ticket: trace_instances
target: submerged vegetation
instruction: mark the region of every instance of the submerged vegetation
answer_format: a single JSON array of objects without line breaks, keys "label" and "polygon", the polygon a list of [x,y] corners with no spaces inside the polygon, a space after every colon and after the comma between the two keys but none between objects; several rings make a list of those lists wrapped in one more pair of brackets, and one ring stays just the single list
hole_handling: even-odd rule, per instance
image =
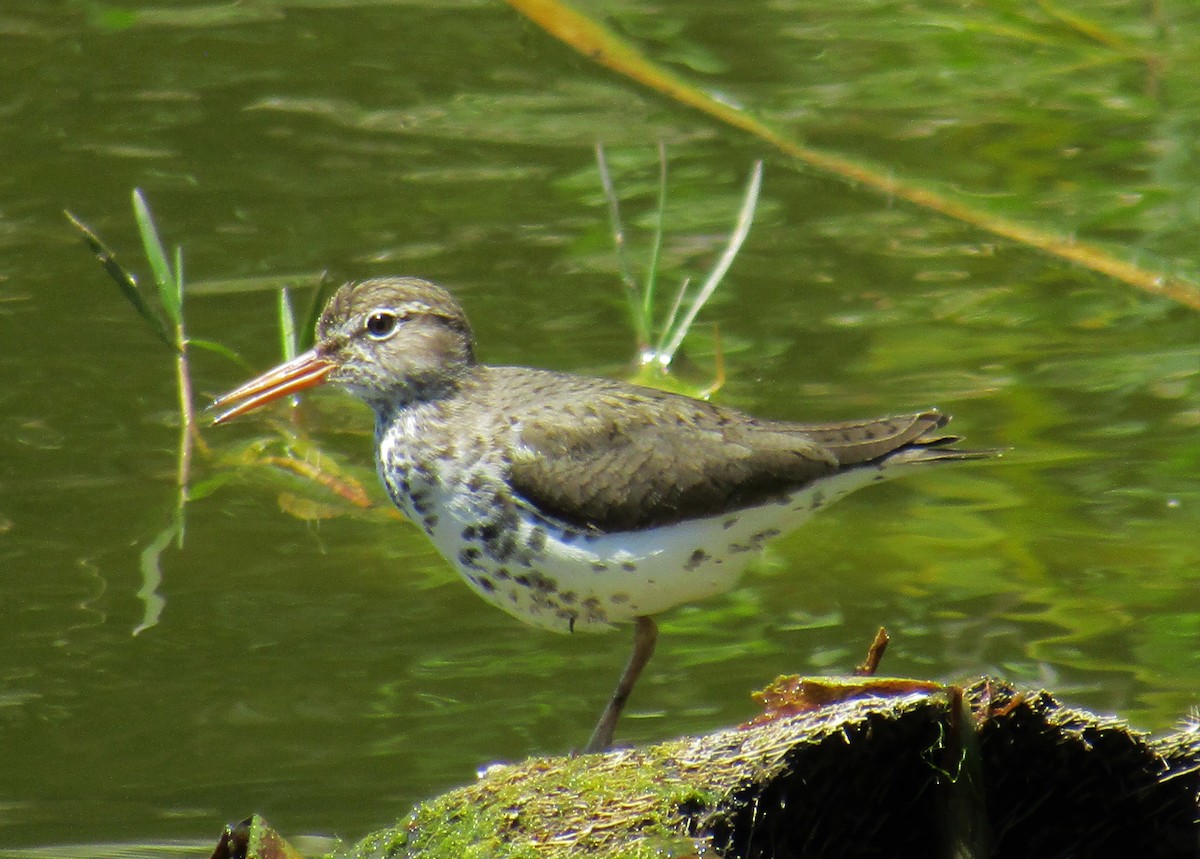
[{"label": "submerged vegetation", "polygon": [[[143,584],[137,595],[145,607],[143,619],[134,630],[135,635],[155,625],[166,602],[158,592],[162,577],[160,558],[172,542],[180,549],[184,548],[187,501],[202,498],[237,474],[299,475],[311,486],[347,503],[347,509],[371,507],[361,481],[342,468],[334,458],[313,455],[312,444],[296,427],[278,423],[272,440],[260,440],[233,450],[212,448],[205,440],[196,408],[189,350],[202,348],[227,358],[244,368],[249,366],[236,352],[219,342],[191,336],[186,330],[183,252],[178,244],[169,258],[149,206],[140,189],[131,192],[135,219],[155,289],[149,295],[97,234],[70,210],[65,213],[123,296],[142,319],[152,335],[164,345],[174,359],[180,434],[177,452],[176,497],[169,523],[143,548],[141,562]],[[316,319],[332,285],[321,281],[313,293],[301,328],[297,329],[290,293],[286,285],[278,289],[279,328],[282,352],[286,358],[311,344]],[[301,515],[318,510],[319,500],[299,501],[286,490],[280,492],[280,505]],[[198,485],[193,482],[193,456],[196,451],[216,464],[218,470]]]}]

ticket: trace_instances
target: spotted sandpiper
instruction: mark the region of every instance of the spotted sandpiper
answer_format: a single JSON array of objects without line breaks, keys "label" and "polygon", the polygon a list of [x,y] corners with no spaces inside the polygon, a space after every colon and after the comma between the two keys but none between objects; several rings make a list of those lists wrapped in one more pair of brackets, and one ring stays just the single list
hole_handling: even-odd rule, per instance
[{"label": "spotted sandpiper", "polygon": [[862,486],[928,463],[988,456],[948,446],[958,439],[941,431],[949,418],[935,410],[870,420],[809,424],[764,420],[703,401],[617,381],[528,368],[484,365],[475,360],[473,334],[462,308],[447,291],[425,280],[385,276],[345,285],[334,294],[317,323],[316,347],[219,398],[219,424],[283,396],[327,381],[341,386],[371,405],[376,417],[375,447],[378,475],[396,506],[421,527],[474,591],[486,600],[528,624],[560,632],[599,631],[627,621],[635,623],[634,650],[585,750],[602,751],[611,745],[617,719],[658,638],[652,615],[728,590],[763,543],[803,522],[811,513]]}]

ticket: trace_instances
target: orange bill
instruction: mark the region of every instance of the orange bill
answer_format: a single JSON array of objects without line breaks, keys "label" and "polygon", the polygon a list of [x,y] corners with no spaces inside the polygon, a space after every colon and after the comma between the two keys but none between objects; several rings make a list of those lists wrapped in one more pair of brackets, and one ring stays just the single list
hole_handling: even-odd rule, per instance
[{"label": "orange bill", "polygon": [[334,366],[332,362],[318,356],[315,350],[310,350],[293,359],[272,369],[217,399],[210,408],[225,409],[212,420],[214,425],[226,422],[279,398],[323,383]]}]

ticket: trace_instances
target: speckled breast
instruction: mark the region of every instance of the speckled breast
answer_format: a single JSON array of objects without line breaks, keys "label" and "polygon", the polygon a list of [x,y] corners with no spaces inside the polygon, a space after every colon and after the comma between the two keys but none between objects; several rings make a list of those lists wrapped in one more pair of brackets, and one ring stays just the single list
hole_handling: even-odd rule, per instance
[{"label": "speckled breast", "polygon": [[478,595],[526,623],[559,632],[600,631],[643,615],[653,615],[680,604],[695,602],[732,588],[740,573],[768,540],[802,523],[814,510],[883,475],[874,467],[837,473],[769,504],[651,529],[603,533],[565,526],[544,517],[508,489],[497,472],[481,457],[413,457],[408,445],[386,434],[379,443],[380,476],[397,506],[419,525]]}]

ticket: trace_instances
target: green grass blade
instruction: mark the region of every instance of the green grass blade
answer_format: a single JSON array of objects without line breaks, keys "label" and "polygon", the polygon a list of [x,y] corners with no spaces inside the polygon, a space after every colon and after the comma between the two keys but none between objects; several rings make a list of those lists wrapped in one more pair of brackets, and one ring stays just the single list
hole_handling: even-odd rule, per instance
[{"label": "green grass blade", "polygon": [[285,361],[290,361],[298,355],[295,321],[294,313],[288,287],[282,287],[278,293],[278,306],[280,330],[281,350]]},{"label": "green grass blade", "polygon": [[174,249],[174,274],[175,276],[173,285],[175,298],[179,311],[179,315],[178,324],[181,332],[183,328],[183,305],[184,283],[183,261],[182,246],[176,245]]},{"label": "green grass blade", "polygon": [[327,301],[337,285],[327,277],[327,272],[323,272],[311,299],[298,339],[297,347],[299,351],[307,350],[315,344],[316,326]]},{"label": "green grass blade", "polygon": [[200,338],[187,338],[188,346],[219,354],[235,363],[249,372],[254,372],[253,366],[232,349],[218,342]]},{"label": "green grass blade", "polygon": [[626,236],[624,226],[620,215],[619,200],[609,171],[602,144],[597,142],[595,146],[595,155],[602,187],[608,203],[612,235],[617,257],[620,277],[625,290],[627,301],[637,340],[638,351],[643,354],[650,346],[650,320],[642,311],[643,304],[639,295],[640,290],[629,264],[626,245]]},{"label": "green grass blade", "polygon": [[64,210],[65,216],[77,230],[126,299],[149,325],[152,333],[173,351],[180,351],[167,325],[146,300],[139,289],[135,278],[122,266],[116,260],[112,252],[91,229],[69,211]]},{"label": "green grass blade", "polygon": [[[647,269],[645,283],[642,296],[642,314],[649,328],[653,319],[653,304],[656,287],[657,272],[660,261],[664,229],[664,217],[667,189],[667,164],[665,143],[660,139],[658,145],[660,173],[659,193],[657,203],[655,230],[649,263]],[[663,330],[669,330],[665,325]]]},{"label": "green grass blade", "polygon": [[657,358],[665,365],[670,363],[700,310],[709,299],[727,272],[749,232],[761,187],[763,164],[761,160],[756,163],[746,190],[735,228],[723,253],[696,295],[688,311]]},{"label": "green grass blade", "polygon": [[[690,278],[684,278],[677,291],[662,327],[659,338],[652,351],[649,358],[665,367],[671,359],[662,360],[664,343],[673,330],[685,297],[690,284]],[[649,363],[645,359],[642,363]]]},{"label": "green grass blade", "polygon": [[176,278],[172,271],[148,206],[140,190],[134,188],[132,195],[135,216],[145,252],[153,274],[161,302],[170,320],[177,326],[182,322],[180,297],[177,291]]}]

